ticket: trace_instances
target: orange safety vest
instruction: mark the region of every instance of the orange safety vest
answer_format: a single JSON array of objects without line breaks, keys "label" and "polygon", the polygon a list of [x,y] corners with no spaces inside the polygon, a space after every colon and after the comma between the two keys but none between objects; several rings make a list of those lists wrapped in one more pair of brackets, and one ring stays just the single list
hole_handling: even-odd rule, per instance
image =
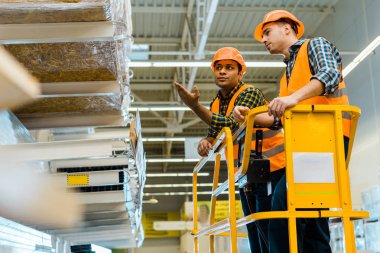
[{"label": "orange safety vest", "polygon": [[[302,45],[298,52],[288,83],[285,71],[280,82],[280,97],[286,96],[290,95],[304,86],[309,82],[312,75],[310,69],[308,55],[307,50],[310,40],[306,40]],[[346,87],[343,78],[337,89],[331,94],[316,96],[299,102],[299,104],[314,104],[337,105],[349,105],[348,97],[346,93]],[[349,137],[350,127],[350,113],[343,113],[343,132],[345,136]]]},{"label": "orange safety vest", "polygon": [[[267,157],[270,161],[270,171],[272,172],[281,169],[285,167],[284,137],[283,130],[271,130],[267,128],[255,128],[256,130],[263,129],[263,137],[262,154]],[[235,105],[235,102],[238,96],[246,89],[253,86],[246,84],[244,84],[233,96],[230,101],[227,109],[226,116],[230,115]],[[220,110],[220,99],[216,98],[211,106],[211,112],[219,114]],[[237,164],[238,154],[238,146],[237,143],[234,147],[234,155],[235,165]],[[255,134],[253,134],[251,144],[251,150],[255,150]]]}]

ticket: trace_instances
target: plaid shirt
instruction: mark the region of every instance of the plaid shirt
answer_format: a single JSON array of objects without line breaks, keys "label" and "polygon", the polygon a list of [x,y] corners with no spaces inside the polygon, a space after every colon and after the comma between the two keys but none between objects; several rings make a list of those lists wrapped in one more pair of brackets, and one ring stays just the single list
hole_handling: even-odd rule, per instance
[{"label": "plaid shirt", "polygon": [[[223,97],[220,91],[218,93],[209,106],[211,107],[216,98],[220,98],[220,103],[219,114],[213,113],[211,127],[208,128],[208,132],[207,137],[216,137],[223,127],[230,127],[232,131],[236,131],[239,126],[238,122],[234,121],[233,116],[233,112],[230,113],[230,115],[226,116],[227,109],[230,101],[234,95],[244,83],[240,82],[228,95],[227,97]],[[246,106],[252,109],[256,107],[265,105],[265,100],[262,92],[258,89],[252,86],[242,91],[236,99],[234,105]]]},{"label": "plaid shirt", "polygon": [[[325,95],[328,94],[333,93],[337,88],[342,79],[342,75],[340,70],[342,69],[342,60],[339,52],[332,43],[321,37],[317,37],[310,40],[308,47],[308,54],[310,69],[312,75],[311,79],[317,79],[322,82],[325,86]],[[307,39],[302,39],[293,44],[289,49],[290,55],[290,59],[283,61],[287,64],[286,71],[286,75],[288,82],[290,77],[292,69],[293,69],[296,57],[301,46]]]}]

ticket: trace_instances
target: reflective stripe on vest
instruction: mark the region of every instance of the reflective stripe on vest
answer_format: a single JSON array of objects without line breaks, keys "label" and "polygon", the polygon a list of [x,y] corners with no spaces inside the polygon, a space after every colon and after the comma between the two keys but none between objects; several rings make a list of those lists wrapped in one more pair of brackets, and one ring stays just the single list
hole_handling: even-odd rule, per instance
[{"label": "reflective stripe on vest", "polygon": [[[263,151],[263,155],[269,158],[271,166],[270,170],[272,172],[285,167],[284,139],[284,135],[282,130],[271,130],[267,128],[255,128],[256,130],[261,129],[263,130],[263,145],[262,147]],[[242,92],[248,88],[253,87],[250,85],[244,84],[233,96],[230,101],[227,110],[226,115],[230,115],[234,107],[237,98]],[[211,112],[218,114],[220,114],[220,101],[217,97],[211,105]],[[238,145],[234,143],[234,162],[236,168],[237,166],[238,160]],[[253,133],[251,144],[251,150],[255,150],[255,141],[256,137]]]},{"label": "reflective stripe on vest", "polygon": [[284,143],[281,144],[267,151],[263,152],[263,155],[267,157],[272,157],[285,151],[284,147],[285,147]]},{"label": "reflective stripe on vest", "polygon": [[[272,131],[267,131],[263,132],[263,139],[270,138],[275,136],[281,132],[283,131],[281,130],[270,130]],[[252,140],[255,141],[256,139],[256,135],[252,135]],[[264,128],[263,130],[265,130]]]},{"label": "reflective stripe on vest", "polygon": [[[309,82],[312,75],[310,69],[308,55],[307,50],[310,40],[306,40],[302,45],[298,53],[288,82],[287,80],[285,71],[280,82],[280,97],[290,95],[304,86]],[[342,80],[337,89],[331,94],[320,96],[316,96],[312,98],[301,101],[299,104],[315,104],[338,105],[348,105],[349,103],[346,91],[344,80]],[[344,113],[342,114],[343,121],[343,133],[345,136],[349,136],[350,128],[350,114]]]}]

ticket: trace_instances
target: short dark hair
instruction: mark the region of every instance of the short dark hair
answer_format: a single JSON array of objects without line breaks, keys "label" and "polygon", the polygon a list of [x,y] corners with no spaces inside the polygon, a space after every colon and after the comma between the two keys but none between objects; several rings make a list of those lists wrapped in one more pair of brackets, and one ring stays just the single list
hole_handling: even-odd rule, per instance
[{"label": "short dark hair", "polygon": [[298,30],[297,23],[294,21],[288,18],[282,18],[277,21],[275,22],[281,22],[289,24],[295,33],[296,34],[298,34]]}]

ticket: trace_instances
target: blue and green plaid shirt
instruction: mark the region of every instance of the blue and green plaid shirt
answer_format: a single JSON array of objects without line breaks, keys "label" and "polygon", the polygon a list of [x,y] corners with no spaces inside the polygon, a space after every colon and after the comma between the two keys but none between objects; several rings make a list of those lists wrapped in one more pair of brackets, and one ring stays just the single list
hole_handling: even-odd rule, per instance
[{"label": "blue and green plaid shirt", "polygon": [[[241,82],[226,96],[228,97],[223,97],[220,91],[218,93],[209,106],[211,107],[216,98],[220,98],[220,103],[219,114],[213,113],[212,116],[212,126],[208,128],[208,132],[207,137],[217,137],[217,136],[223,127],[230,127],[231,131],[235,131],[239,128],[239,123],[234,120],[232,111],[230,115],[226,115],[226,114],[229,103],[233,96],[240,88],[245,83]],[[235,101],[235,106],[237,105],[249,107],[251,109],[256,107],[265,105],[265,99],[263,93],[258,89],[252,86],[246,89],[242,92],[238,96]]]},{"label": "blue and green plaid shirt", "polygon": [[[312,75],[311,79],[317,79],[322,82],[325,86],[325,94],[330,94],[334,92],[338,87],[342,79],[342,75],[340,70],[342,69],[342,60],[339,52],[333,44],[325,39],[326,38],[318,37],[310,40],[308,47],[308,52],[309,62],[310,68]],[[301,46],[307,39],[302,39],[293,44],[289,49],[290,55],[290,59],[283,61],[287,64],[286,71],[286,75],[288,82],[290,77],[298,52]]]}]

